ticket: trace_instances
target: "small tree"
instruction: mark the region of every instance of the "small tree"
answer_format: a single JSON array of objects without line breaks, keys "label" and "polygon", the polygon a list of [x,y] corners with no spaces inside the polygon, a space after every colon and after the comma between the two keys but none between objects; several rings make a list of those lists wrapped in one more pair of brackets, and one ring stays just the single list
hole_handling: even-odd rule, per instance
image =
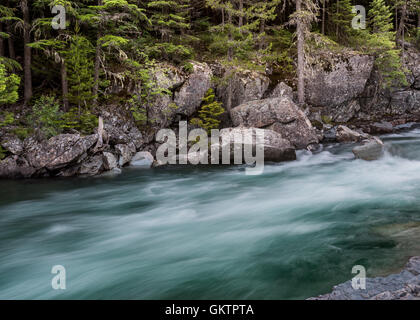
[{"label": "small tree", "polygon": [[0,105],[14,103],[18,100],[18,90],[20,82],[20,78],[15,74],[7,75],[6,68],[4,64],[3,65],[0,60]]},{"label": "small tree", "polygon": [[197,125],[206,130],[210,134],[212,129],[219,129],[220,123],[219,116],[225,112],[225,110],[222,106],[222,103],[215,100],[215,94],[213,89],[209,89],[204,97],[202,106],[199,111],[199,118],[194,118],[191,120],[191,124]]}]

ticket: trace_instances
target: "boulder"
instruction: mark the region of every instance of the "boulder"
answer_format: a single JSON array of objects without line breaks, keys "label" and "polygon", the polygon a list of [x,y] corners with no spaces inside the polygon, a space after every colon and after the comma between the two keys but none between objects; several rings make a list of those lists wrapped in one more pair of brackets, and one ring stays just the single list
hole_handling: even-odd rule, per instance
[{"label": "boulder", "polygon": [[393,132],[394,130],[393,125],[389,122],[379,122],[381,123],[375,122],[369,126],[369,133],[372,134],[388,134]]},{"label": "boulder", "polygon": [[15,155],[19,155],[23,152],[24,148],[23,142],[18,138],[15,136],[7,136],[3,137],[1,144],[2,147],[11,153]]},{"label": "boulder", "polygon": [[359,54],[353,52],[341,53],[343,54],[329,53],[318,56],[314,61],[313,65],[305,70],[305,86],[306,102],[312,106],[337,107],[359,97],[363,92],[370,76],[374,65],[374,58],[370,56]]},{"label": "boulder", "polygon": [[113,170],[113,169],[118,167],[118,161],[116,157],[113,153],[109,152],[103,152],[103,161],[105,170]]},{"label": "boulder", "polygon": [[[246,102],[263,99],[266,92],[269,87],[270,79],[264,75],[260,73],[254,71],[244,70],[236,70],[233,75],[231,80],[232,92],[232,101],[231,108],[238,106]],[[216,91],[217,95],[219,101],[223,102],[224,106],[228,105],[227,104],[228,98],[228,88],[226,83],[222,83],[224,84],[218,86]]]},{"label": "boulder", "polygon": [[[294,146],[287,140],[282,138],[280,134],[271,130],[260,129],[256,128],[249,128],[240,127],[236,128],[228,128],[220,130],[220,142],[218,146],[220,153],[229,143],[231,152],[231,159],[234,159],[234,152],[235,148],[244,148],[245,143],[251,142],[252,144],[252,149],[255,150],[257,141],[256,134],[264,135],[263,143],[264,151],[264,161],[275,162],[289,161],[296,160],[296,154]],[[252,143],[251,140],[245,141],[245,135],[251,131],[252,135]],[[234,138],[237,135],[243,137],[241,143],[235,143]],[[218,144],[213,144],[212,147],[213,148]]]},{"label": "boulder", "polygon": [[82,162],[79,171],[79,175],[87,175],[91,176],[96,175],[102,172],[103,170],[104,160],[103,162],[103,157],[100,153]]},{"label": "boulder", "polygon": [[78,134],[61,134],[41,143],[36,143],[32,140],[25,141],[27,145],[25,157],[29,161],[30,166],[38,170],[44,168],[50,171],[58,170],[78,161],[88,150],[94,146],[98,138],[97,134],[87,136],[83,137]]},{"label": "boulder", "polygon": [[315,130],[304,112],[288,97],[282,97],[278,98],[272,98],[248,102],[241,105],[231,110],[231,118],[234,126],[252,127],[259,128],[265,128],[279,133],[283,138],[288,140],[298,149],[302,149],[307,148],[310,144],[315,144],[319,142]]},{"label": "boulder", "polygon": [[20,158],[16,156],[11,156],[3,160],[0,160],[0,178],[8,178],[12,179],[21,178],[28,178],[32,177],[35,173],[36,169],[30,166],[28,162],[24,158]]},{"label": "boulder", "polygon": [[132,158],[136,152],[136,149],[134,143],[130,143],[126,144],[120,144],[115,146],[115,150],[119,153],[120,157],[119,158],[119,166],[122,167],[131,161]]},{"label": "boulder", "polygon": [[345,126],[341,125],[337,127],[336,132],[336,140],[339,142],[343,143],[360,142],[365,139],[369,139],[371,137],[370,136],[364,133],[360,133],[356,131],[352,130]]},{"label": "boulder", "polygon": [[378,138],[377,137],[373,137],[372,139],[364,141],[362,145],[357,147],[353,148],[353,152],[356,157],[356,158],[368,161],[371,161],[379,159],[383,154],[384,150],[384,145],[382,141]]},{"label": "boulder", "polygon": [[293,100],[293,89],[287,85],[283,82],[280,82],[280,83],[276,85],[272,91],[268,96],[268,98],[288,97],[289,98],[292,100]]},{"label": "boulder", "polygon": [[211,87],[211,83],[213,75],[212,71],[209,66],[205,63],[192,62],[193,67],[193,71],[185,82],[181,87],[175,94],[174,102],[176,106],[176,113],[181,114],[187,116],[191,116],[197,111],[201,104],[204,97],[207,92]]},{"label": "boulder", "polygon": [[151,168],[154,162],[154,158],[151,153],[146,151],[142,151],[135,154],[133,158],[131,159],[130,164],[131,167],[146,168]]}]

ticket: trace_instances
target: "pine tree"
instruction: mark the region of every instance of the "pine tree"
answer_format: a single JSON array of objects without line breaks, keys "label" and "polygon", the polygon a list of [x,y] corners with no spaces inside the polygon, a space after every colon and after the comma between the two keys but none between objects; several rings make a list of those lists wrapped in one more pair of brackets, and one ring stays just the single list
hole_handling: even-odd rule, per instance
[{"label": "pine tree", "polygon": [[158,53],[164,57],[162,58],[173,60],[177,62],[190,58],[192,55],[192,48],[185,42],[189,38],[186,33],[190,26],[189,17],[191,8],[190,7],[190,0],[152,0],[147,3],[147,8],[150,18],[152,26],[152,30],[161,38],[149,49],[156,54]]},{"label": "pine tree", "polygon": [[393,27],[392,20],[392,14],[389,6],[386,5],[384,0],[373,0],[370,9],[368,13],[369,24],[370,28],[373,33],[384,33],[391,32]]},{"label": "pine tree", "polygon": [[213,89],[209,89],[203,99],[202,105],[199,111],[199,118],[193,118],[191,121],[192,124],[197,125],[206,130],[210,136],[212,129],[218,129],[220,125],[221,120],[220,122],[219,118],[225,111],[220,102],[216,101],[215,96]]},{"label": "pine tree", "polygon": [[6,66],[1,63],[2,61],[0,60],[0,105],[14,103],[18,100],[18,90],[20,82],[20,78],[15,74],[8,74],[6,70]]},{"label": "pine tree", "polygon": [[335,37],[338,42],[344,43],[348,43],[350,37],[351,37],[353,30],[351,24],[353,17],[354,19],[354,15],[352,12],[353,7],[350,0],[337,0],[331,7],[330,14],[329,14],[331,22],[335,28]]}]

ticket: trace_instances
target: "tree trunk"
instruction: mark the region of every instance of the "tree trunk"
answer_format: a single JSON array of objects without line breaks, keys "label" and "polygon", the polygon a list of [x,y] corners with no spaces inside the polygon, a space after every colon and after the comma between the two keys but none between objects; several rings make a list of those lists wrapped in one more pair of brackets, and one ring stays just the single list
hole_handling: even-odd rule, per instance
[{"label": "tree trunk", "polygon": [[[338,42],[339,34],[339,26],[337,22],[336,29],[336,36]],[[337,0],[337,17],[338,19],[339,11],[339,6],[340,2],[341,1]]]},{"label": "tree trunk", "polygon": [[400,21],[396,36],[397,44],[398,46],[399,41],[401,38],[402,37],[405,26],[405,22],[407,14],[407,2],[405,1],[401,9],[401,14]]},{"label": "tree trunk", "polygon": [[243,25],[243,10],[244,6],[243,4],[243,0],[239,0],[239,10],[240,14],[239,17],[239,21],[238,26],[241,28]]},{"label": "tree trunk", "polygon": [[[231,47],[232,35],[231,29],[230,27],[232,23],[232,14],[230,10],[229,9],[228,16],[228,20],[229,28],[228,39],[229,43],[228,52],[228,61],[232,61],[233,59],[233,48]],[[229,72],[228,77],[229,77],[228,82],[227,102],[226,109],[227,112],[230,112],[232,104],[232,76]]]},{"label": "tree trunk", "polygon": [[16,57],[14,45],[11,29],[10,23],[8,21],[6,24],[6,30],[9,35],[8,42],[9,58],[14,59],[16,59]]},{"label": "tree trunk", "polygon": [[[95,53],[94,74],[94,79],[93,94],[94,98],[93,102],[95,106],[97,103],[97,98],[99,86],[99,81],[100,61],[100,46],[99,39],[100,39],[102,35],[101,29],[101,22],[100,20],[98,27],[97,41],[96,46]],[[98,0],[98,5],[101,6],[102,4],[102,0]]]},{"label": "tree trunk", "polygon": [[32,97],[32,88],[31,65],[31,48],[27,45],[31,42],[30,35],[30,16],[29,11],[28,4],[27,0],[22,0],[21,2],[22,14],[23,12],[24,28],[23,34],[24,46],[24,101],[26,105]]},{"label": "tree trunk", "polygon": [[260,36],[261,38],[259,44],[259,49],[262,50],[264,46],[264,40],[263,36],[262,36],[265,31],[265,20],[261,19],[260,24]]},{"label": "tree trunk", "polygon": [[[297,25],[297,40],[298,62],[297,72],[298,80],[298,101],[301,106],[305,103],[304,91],[305,93],[304,82],[304,65],[305,61],[304,52],[304,26],[301,18],[298,16]],[[299,13],[302,11],[302,0],[296,0],[296,12]]]},{"label": "tree trunk", "polygon": [[62,88],[63,106],[65,112],[69,111],[68,92],[68,87],[67,72],[64,58],[63,61],[61,63],[61,82]]},{"label": "tree trunk", "polygon": [[[4,56],[5,55],[4,50],[4,40],[1,36],[0,39],[0,56]],[[3,26],[1,22],[0,25],[0,32],[3,32]]]},{"label": "tree trunk", "polygon": [[327,0],[323,0],[322,5],[323,3],[322,14],[322,21],[321,32],[324,36],[325,34],[325,26],[326,10],[326,5],[325,1]]}]

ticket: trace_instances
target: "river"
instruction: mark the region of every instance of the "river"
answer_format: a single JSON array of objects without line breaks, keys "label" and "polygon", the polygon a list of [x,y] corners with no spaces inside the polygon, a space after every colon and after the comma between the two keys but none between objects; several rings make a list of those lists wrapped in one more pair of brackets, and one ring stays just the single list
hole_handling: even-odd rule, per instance
[{"label": "river", "polygon": [[[0,299],[302,299],[332,291],[332,286],[352,278],[351,270],[354,265],[363,265],[367,270],[367,276],[379,276],[398,271],[411,256],[420,254],[420,129],[383,137],[387,150],[383,159],[373,162],[354,160],[350,145],[326,145],[318,153],[300,152],[296,162],[266,165],[263,175],[247,176],[243,167],[172,167],[143,170],[125,169],[121,175],[110,177],[8,181],[0,181]],[[66,271],[66,290],[53,290],[51,267],[62,264]]]}]

